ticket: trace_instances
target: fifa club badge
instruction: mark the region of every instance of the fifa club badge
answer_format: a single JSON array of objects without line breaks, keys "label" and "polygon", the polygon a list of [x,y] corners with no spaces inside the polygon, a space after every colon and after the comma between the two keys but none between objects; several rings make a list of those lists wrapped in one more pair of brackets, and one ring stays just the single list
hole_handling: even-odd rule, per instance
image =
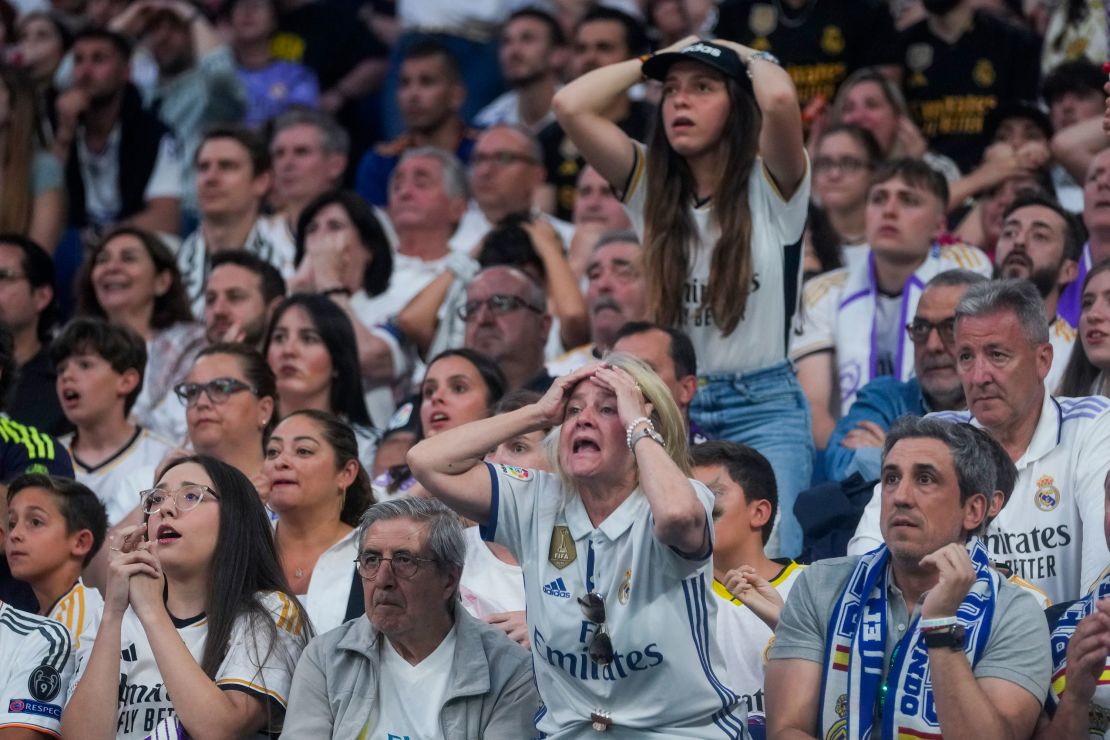
[{"label": "fifa club badge", "polygon": [[1034,497],[1035,506],[1042,511],[1048,512],[1053,510],[1060,504],[1060,494],[1059,489],[1055,487],[1053,477],[1049,475],[1044,475],[1035,482],[1037,486]]},{"label": "fifa club badge", "polygon": [[576,560],[577,556],[575,542],[567,526],[555,526],[552,532],[549,549],[549,562],[557,568],[561,570]]}]

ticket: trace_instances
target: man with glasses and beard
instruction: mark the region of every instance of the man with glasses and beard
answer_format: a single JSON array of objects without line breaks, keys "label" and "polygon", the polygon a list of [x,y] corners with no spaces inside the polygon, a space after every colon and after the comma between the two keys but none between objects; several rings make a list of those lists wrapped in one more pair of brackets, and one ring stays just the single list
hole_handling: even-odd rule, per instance
[{"label": "man with glasses and beard", "polygon": [[1058,386],[1077,336],[1076,328],[1057,313],[1062,290],[1076,278],[1079,255],[1086,237],[1082,222],[1053,199],[1037,194],[1027,194],[1020,197],[1006,210],[994,257],[996,277],[1005,279],[1016,278],[1030,281],[1043,298],[1053,352],[1052,366],[1045,385],[1051,393]]},{"label": "man with glasses and beard", "polygon": [[962,410],[967,407],[963,390],[956,368],[954,346],[955,309],[969,286],[989,281],[982,275],[966,270],[948,270],[937,275],[928,282],[920,297],[915,315],[905,328],[914,350],[914,377],[903,382],[891,376],[877,378],[863,388],[851,409],[837,424],[830,439],[825,458],[826,478],[831,481],[841,481],[858,471],[865,480],[878,479],[880,471],[880,455],[888,430],[897,418],[907,414],[918,416],[935,411]]}]

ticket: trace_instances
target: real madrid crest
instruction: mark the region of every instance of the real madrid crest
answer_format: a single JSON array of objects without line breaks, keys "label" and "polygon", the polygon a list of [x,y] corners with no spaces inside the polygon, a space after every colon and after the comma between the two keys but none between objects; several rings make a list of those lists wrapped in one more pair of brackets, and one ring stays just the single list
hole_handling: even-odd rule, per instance
[{"label": "real madrid crest", "polygon": [[617,593],[618,602],[622,605],[627,605],[630,597],[632,571],[630,568],[625,571],[624,578],[619,587]]},{"label": "real madrid crest", "polygon": [[1034,496],[1034,502],[1038,509],[1042,511],[1047,512],[1054,510],[1060,503],[1060,493],[1058,488],[1054,484],[1054,478],[1050,475],[1044,475],[1035,482],[1037,487]]},{"label": "real madrid crest", "polygon": [[825,740],[846,740],[847,736],[847,694],[841,694],[838,698],[835,705],[835,712],[840,719],[833,723],[825,737]]},{"label": "real madrid crest", "polygon": [[982,87],[989,87],[994,83],[996,75],[993,65],[990,60],[984,59],[980,59],[975,64],[972,72],[972,76],[975,83]]},{"label": "real madrid crest", "polygon": [[549,562],[557,568],[561,570],[576,560],[577,554],[574,540],[567,526],[560,526],[553,527],[549,549]]},{"label": "real madrid crest", "polygon": [[823,51],[831,55],[839,55],[844,51],[845,43],[843,32],[840,28],[834,25],[830,25],[823,28],[820,44]]},{"label": "real madrid crest", "polygon": [[925,43],[917,43],[909,46],[906,53],[906,62],[908,67],[915,72],[922,72],[932,65],[933,59],[933,47]]},{"label": "real madrid crest", "polygon": [[757,3],[752,6],[749,16],[749,27],[753,34],[757,36],[766,36],[773,32],[777,27],[778,19],[778,13],[775,5]]}]

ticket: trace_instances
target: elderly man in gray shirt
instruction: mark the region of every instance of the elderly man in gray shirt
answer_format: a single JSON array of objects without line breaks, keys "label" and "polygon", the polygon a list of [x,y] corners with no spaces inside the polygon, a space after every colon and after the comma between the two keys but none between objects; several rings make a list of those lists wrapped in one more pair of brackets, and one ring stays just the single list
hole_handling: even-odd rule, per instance
[{"label": "elderly man in gray shirt", "polygon": [[894,424],[884,444],[881,484],[881,526],[885,544],[864,555],[817,562],[796,581],[781,618],[765,675],[769,737],[784,740],[819,737],[1030,738],[1048,690],[1051,668],[1045,618],[1033,596],[992,569],[979,537],[997,503],[998,486],[1007,497],[1016,475],[1011,462],[987,434],[968,425],[905,416]]},{"label": "elderly man in gray shirt", "polygon": [[533,677],[530,654],[499,630],[475,619],[457,605],[457,591],[466,548],[458,518],[437,500],[411,497],[375,504],[364,515],[359,525],[357,569],[364,582],[365,617],[358,617],[310,642],[295,671],[283,732],[284,737],[323,739],[406,737],[427,739],[484,738],[488,740],[518,740],[535,735],[533,716],[540,704]]}]

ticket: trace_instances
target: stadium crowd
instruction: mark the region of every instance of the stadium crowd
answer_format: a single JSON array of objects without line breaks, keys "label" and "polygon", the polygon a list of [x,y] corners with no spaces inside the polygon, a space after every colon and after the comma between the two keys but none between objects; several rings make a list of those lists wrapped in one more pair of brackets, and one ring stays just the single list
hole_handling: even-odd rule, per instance
[{"label": "stadium crowd", "polygon": [[1110,64],[1110,4],[1097,0],[0,0],[0,740],[246,738],[421,740],[563,738],[1110,739]]}]

